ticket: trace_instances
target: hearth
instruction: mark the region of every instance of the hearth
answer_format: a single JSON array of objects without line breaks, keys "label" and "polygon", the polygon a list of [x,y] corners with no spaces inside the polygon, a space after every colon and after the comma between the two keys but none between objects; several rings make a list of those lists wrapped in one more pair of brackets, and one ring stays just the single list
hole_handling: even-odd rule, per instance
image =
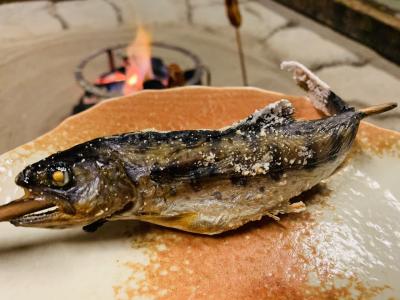
[{"label": "hearth", "polygon": [[[205,66],[197,55],[182,47],[162,42],[152,42],[150,51],[150,45],[137,47],[137,38],[133,44],[129,46],[125,44],[116,45],[98,50],[83,59],[76,68],[75,75],[76,81],[82,88],[84,93],[79,100],[78,104],[74,106],[72,114],[78,113],[96,104],[105,99],[126,95],[133,94],[144,89],[163,89],[181,86],[211,84],[211,75],[209,69]],[[103,71],[93,80],[87,79],[85,72],[92,62],[101,58],[106,58],[103,63],[109,66],[103,67],[108,71]],[[185,67],[181,67],[181,64],[176,63],[176,60],[184,61]],[[151,50],[155,54],[150,54]]]}]

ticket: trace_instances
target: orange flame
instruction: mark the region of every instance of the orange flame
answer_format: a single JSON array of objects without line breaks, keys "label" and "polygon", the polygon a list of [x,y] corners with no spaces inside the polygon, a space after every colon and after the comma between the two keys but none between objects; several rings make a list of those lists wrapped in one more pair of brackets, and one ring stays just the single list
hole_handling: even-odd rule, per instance
[{"label": "orange flame", "polygon": [[150,35],[143,27],[139,27],[136,36],[135,40],[129,45],[127,49],[128,61],[128,65],[126,69],[126,76],[127,80],[125,82],[123,91],[124,95],[132,94],[143,89],[143,84],[145,80],[155,78],[152,71],[151,60],[151,39]]}]

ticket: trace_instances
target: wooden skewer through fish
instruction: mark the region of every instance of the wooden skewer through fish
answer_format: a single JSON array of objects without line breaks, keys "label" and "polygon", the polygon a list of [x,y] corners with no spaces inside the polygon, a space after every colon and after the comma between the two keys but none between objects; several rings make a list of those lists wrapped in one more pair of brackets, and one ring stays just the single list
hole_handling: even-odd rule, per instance
[{"label": "wooden skewer through fish", "polygon": [[235,229],[249,222],[268,216],[275,219],[281,214],[302,212],[307,206],[300,200],[292,203],[291,199],[310,189],[334,173],[345,159],[352,146],[362,119],[368,116],[386,111],[396,107],[397,103],[388,103],[358,110],[348,104],[331,90],[329,86],[304,66],[294,60],[281,63],[281,69],[291,71],[297,84],[305,90],[309,99],[315,108],[325,113],[327,117],[315,120],[295,120],[293,106],[286,98],[270,104],[239,121],[218,130],[213,129],[170,131],[138,131],[97,138],[56,153],[26,167],[16,176],[15,183],[25,189],[25,196],[13,203],[0,208],[0,220],[8,220],[16,226],[50,228],[62,228],[81,226],[87,230],[93,230],[104,222],[122,220],[138,220],[195,233],[212,235]]},{"label": "wooden skewer through fish", "polygon": [[0,221],[8,221],[14,218],[45,209],[54,206],[54,204],[46,201],[41,201],[33,200],[29,199],[22,199],[18,201],[14,201],[4,205],[0,206]]},{"label": "wooden skewer through fish", "polygon": [[[0,222],[5,221],[9,221],[13,219],[27,214],[32,213],[52,207],[54,204],[47,201],[43,201],[33,200],[29,198],[26,198],[11,202],[7,204],[0,206]],[[384,112],[392,109],[398,105],[395,103],[387,103],[365,108],[359,110],[366,116],[372,115]]]},{"label": "wooden skewer through fish", "polygon": [[369,116],[382,113],[390,110],[396,107],[397,107],[397,103],[392,102],[390,103],[386,103],[373,106],[361,109],[360,110],[365,116]]}]

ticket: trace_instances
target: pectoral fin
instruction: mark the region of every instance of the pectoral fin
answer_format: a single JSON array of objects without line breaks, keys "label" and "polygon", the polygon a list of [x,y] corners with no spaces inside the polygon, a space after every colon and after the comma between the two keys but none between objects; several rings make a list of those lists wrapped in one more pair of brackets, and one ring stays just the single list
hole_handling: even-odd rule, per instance
[{"label": "pectoral fin", "polygon": [[131,165],[131,164],[124,163],[123,166],[125,172],[129,178],[132,182],[132,183],[136,185],[140,183],[139,182],[145,178],[148,178],[150,174],[150,171],[148,167],[146,166]]},{"label": "pectoral fin", "polygon": [[91,233],[97,231],[97,229],[103,225],[108,221],[104,219],[100,219],[90,224],[86,225],[82,228],[85,232]]}]

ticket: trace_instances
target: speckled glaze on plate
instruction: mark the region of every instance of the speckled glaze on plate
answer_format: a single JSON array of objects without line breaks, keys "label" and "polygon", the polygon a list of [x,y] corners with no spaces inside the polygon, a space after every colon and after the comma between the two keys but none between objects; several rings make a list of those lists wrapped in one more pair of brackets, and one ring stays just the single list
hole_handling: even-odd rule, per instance
[{"label": "speckled glaze on plate", "polygon": [[[267,218],[231,232],[214,237],[205,237],[133,221],[108,223],[93,234],[84,233],[79,229],[55,230],[16,228],[7,223],[0,223],[0,286],[4,299],[50,299],[133,299],[137,298],[188,299],[354,299],[400,299],[400,188],[398,176],[400,169],[400,134],[362,122],[356,142],[347,160],[333,176],[302,196],[308,208],[306,212],[284,216],[279,223]],[[46,135],[0,156],[0,198],[2,203],[20,196],[21,192],[14,183],[14,177],[24,166],[57,151],[98,136],[150,128],[162,130],[212,128],[220,128],[240,119],[267,104],[283,98],[291,100],[296,109],[296,118],[319,118],[320,116],[305,99],[251,88],[217,88],[191,87],[158,92],[146,91],[133,96],[107,101],[84,113],[68,119]]]}]

